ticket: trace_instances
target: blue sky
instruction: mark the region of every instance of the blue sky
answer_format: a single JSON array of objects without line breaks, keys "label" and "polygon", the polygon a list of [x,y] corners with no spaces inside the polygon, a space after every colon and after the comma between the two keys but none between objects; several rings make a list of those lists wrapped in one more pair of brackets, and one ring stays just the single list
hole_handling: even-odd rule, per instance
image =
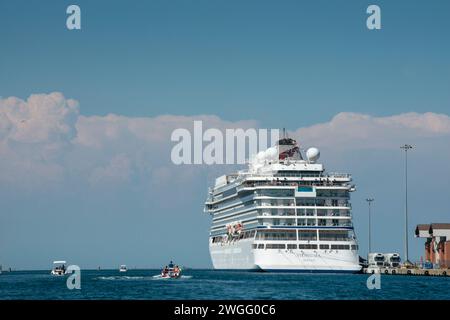
[{"label": "blue sky", "polygon": [[[449,51],[447,15],[450,9],[449,1],[376,1],[382,8],[382,31],[370,33],[365,26],[366,11],[369,1],[199,1],[78,1],[82,11],[82,32],[71,32],[65,29],[65,9],[70,1],[3,1],[0,16],[0,35],[3,46],[0,73],[1,95],[26,97],[31,93],[59,91],[80,101],[85,115],[116,113],[131,116],[152,116],[164,113],[179,114],[216,114],[225,119],[234,120],[258,118],[266,126],[294,128],[327,119],[342,111],[365,112],[376,115],[387,115],[409,111],[426,111],[447,112],[449,97]],[[280,108],[298,115],[284,120],[277,115]]]},{"label": "blue sky", "polygon": [[[412,158],[412,183],[416,182],[416,198],[425,197],[436,199],[448,197],[448,146],[447,119],[440,117],[404,117],[393,125],[390,117],[412,112],[450,115],[450,52],[448,15],[450,3],[446,1],[200,1],[76,1],[82,11],[82,31],[68,31],[65,27],[67,1],[3,1],[0,6],[0,98],[17,97],[25,102],[31,94],[63,93],[54,109],[59,116],[62,108],[71,112],[60,120],[71,130],[55,133],[47,120],[39,122],[22,135],[7,136],[8,149],[2,150],[0,190],[3,208],[0,214],[0,264],[23,268],[43,268],[50,260],[64,256],[86,266],[129,264],[157,266],[173,257],[190,266],[209,266],[206,238],[210,219],[201,213],[207,186],[216,174],[229,170],[225,168],[171,168],[167,157],[169,141],[161,137],[141,140],[125,129],[111,126],[123,120],[127,128],[135,117],[147,119],[156,126],[169,123],[158,119],[162,115],[171,115],[168,128],[183,120],[178,116],[208,115],[207,121],[233,126],[244,120],[254,120],[258,126],[272,128],[286,127],[307,137],[306,142],[320,147],[327,168],[352,172],[359,187],[354,197],[355,223],[364,249],[366,226],[364,197],[374,193],[381,226],[390,232],[375,234],[380,249],[402,251],[401,237],[397,233],[402,221],[402,156],[395,143],[407,142],[418,145],[416,159]],[[421,201],[413,205],[411,224],[449,220],[448,206],[434,201],[426,205]],[[369,120],[350,120],[349,128],[354,128],[345,140],[334,140],[341,132],[329,129],[317,133],[313,125],[330,122],[337,128],[347,128],[332,117],[343,112],[371,115]],[[366,7],[374,2],[382,9],[382,31],[369,31],[366,27]],[[368,126],[366,146],[358,144],[359,125]],[[421,242],[411,240],[415,258],[421,257]],[[192,238],[192,246],[188,252],[178,239]],[[161,227],[170,223],[173,232],[169,239]],[[430,160],[434,161],[425,169],[430,175],[422,175],[423,163]],[[75,99],[78,112],[71,109],[67,99]],[[38,143],[28,138],[44,131]],[[50,246],[53,238],[65,240],[60,245]],[[38,119],[47,119],[48,113],[34,113]],[[114,132],[114,137],[103,135],[102,128]],[[104,118],[108,114],[120,115],[124,119]],[[382,130],[391,134],[373,139]],[[162,180],[171,180],[176,186],[164,185]],[[41,99],[36,104],[44,107],[49,102]],[[159,156],[147,148],[162,150]],[[144,133],[157,136],[157,129]],[[444,180],[430,181],[442,174]],[[172,217],[181,223],[173,224]]]}]

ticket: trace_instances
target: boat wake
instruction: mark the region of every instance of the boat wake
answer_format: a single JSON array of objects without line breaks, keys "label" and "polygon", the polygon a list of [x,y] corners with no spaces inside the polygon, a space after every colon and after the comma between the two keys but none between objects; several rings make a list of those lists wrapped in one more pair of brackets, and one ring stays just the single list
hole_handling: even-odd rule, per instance
[{"label": "boat wake", "polygon": [[[123,281],[144,280],[169,280],[172,278],[164,278],[160,275],[157,275],[153,276],[103,276],[95,278],[98,280],[109,281]],[[187,276],[183,275],[177,280],[182,279],[189,279],[193,277],[191,276]]]},{"label": "boat wake", "polygon": [[185,279],[189,279],[193,277],[191,276],[181,275],[179,278],[175,278],[163,277],[159,274],[160,275],[155,275],[151,278],[154,280],[174,280]]},{"label": "boat wake", "polygon": [[124,280],[141,280],[146,278],[143,276],[108,276],[106,277],[104,276],[96,278],[99,280],[119,280],[117,281]]}]

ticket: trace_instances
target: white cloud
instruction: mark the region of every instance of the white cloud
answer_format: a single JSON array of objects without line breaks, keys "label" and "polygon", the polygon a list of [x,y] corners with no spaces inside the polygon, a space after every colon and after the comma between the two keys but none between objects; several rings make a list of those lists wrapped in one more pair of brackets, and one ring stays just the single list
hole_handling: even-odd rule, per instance
[{"label": "white cloud", "polygon": [[[213,115],[186,116],[164,115],[153,117],[128,117],[112,114],[104,116],[81,116],[78,111],[78,104],[75,100],[67,99],[60,93],[32,95],[26,100],[13,97],[0,100],[0,170],[4,173],[0,177],[0,183],[11,183],[28,188],[36,187],[43,188],[46,182],[53,184],[72,178],[83,179],[91,186],[102,184],[114,185],[130,182],[133,176],[144,181],[159,180],[169,172],[174,172],[170,159],[170,152],[172,145],[170,138],[172,131],[178,128],[193,128],[193,120],[202,120],[205,128],[213,127],[221,129],[230,128],[248,128],[257,126],[255,121],[244,121],[230,122]],[[192,175],[183,173],[184,180]]]},{"label": "white cloud", "polygon": [[382,117],[376,117],[364,114],[343,112],[338,114],[328,122],[317,124],[307,127],[297,129],[293,134],[301,141],[321,147],[333,147],[341,149],[385,149],[398,148],[399,143],[410,143],[427,138],[436,137],[441,137],[450,135],[450,117],[444,114],[438,114],[429,112],[424,114],[414,113],[406,113],[392,116]]},{"label": "white cloud", "polygon": [[31,95],[26,101],[13,97],[0,100],[0,182],[22,186],[28,189],[32,185],[41,185],[45,181],[56,182],[64,176],[64,168],[61,164],[61,158],[65,156],[71,147],[70,141],[75,135],[75,123],[78,117],[78,105],[76,101],[71,99],[65,99],[61,93],[52,93],[50,94],[39,94]]},{"label": "white cloud", "polygon": [[39,143],[52,144],[69,140],[75,135],[75,128],[74,126],[78,116],[78,104],[75,100],[69,99],[65,99],[63,95],[57,92],[49,94],[36,94],[32,95],[25,101],[15,97],[0,100],[0,107],[1,117],[0,124],[1,136],[17,142],[28,143]]},{"label": "white cloud", "polygon": [[[153,184],[161,184],[162,180],[170,180],[170,176],[179,175],[185,183],[197,176],[198,170],[178,170],[170,163],[170,151],[173,145],[169,138],[175,128],[192,128],[194,120],[203,120],[205,128],[212,127],[221,129],[230,128],[247,128],[259,126],[256,121],[229,122],[212,115],[188,116],[163,115],[155,117],[128,117],[111,114],[104,116],[83,116],[79,114],[77,101],[65,98],[61,93],[31,95],[26,101],[13,97],[0,100],[0,184],[14,184],[29,187],[33,185],[40,187],[45,186],[45,182],[52,183],[62,182],[73,177],[83,180],[90,185],[109,184],[126,184],[135,179]],[[327,122],[297,129],[292,133],[304,146],[313,145],[330,150],[374,149],[385,149],[398,148],[400,143],[411,143],[434,137],[448,137],[450,133],[450,117],[445,114],[423,113],[408,113],[385,117],[374,117],[369,115],[354,113],[340,113]],[[209,167],[208,171],[216,173],[217,167]]]},{"label": "white cloud", "polygon": [[125,154],[120,154],[113,157],[109,163],[105,166],[101,166],[93,169],[92,173],[88,181],[93,185],[104,184],[129,182],[132,171],[131,166],[130,160]]},{"label": "white cloud", "polygon": [[101,148],[110,144],[125,139],[130,139],[140,141],[140,143],[165,144],[170,143],[170,136],[173,130],[177,128],[193,128],[193,120],[201,120],[208,127],[212,127],[221,129],[230,128],[245,128],[254,127],[258,124],[254,121],[243,121],[231,122],[223,120],[216,116],[212,115],[186,116],[164,115],[153,117],[126,117],[112,114],[103,117],[97,116],[80,116],[76,124],[77,131],[78,133],[74,143],[85,146]]}]

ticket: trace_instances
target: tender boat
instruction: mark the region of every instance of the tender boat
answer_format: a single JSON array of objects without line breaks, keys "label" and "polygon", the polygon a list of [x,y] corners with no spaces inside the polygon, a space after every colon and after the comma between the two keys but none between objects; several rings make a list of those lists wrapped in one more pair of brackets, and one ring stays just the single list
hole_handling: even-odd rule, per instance
[{"label": "tender boat", "polygon": [[169,279],[170,278],[174,279],[182,277],[181,276],[181,272],[182,272],[181,268],[177,265],[173,265],[175,264],[171,261],[170,261],[169,265],[164,267],[161,272],[161,278]]},{"label": "tender boat", "polygon": [[54,266],[51,272],[52,275],[59,276],[64,276],[66,273],[66,265],[65,267],[66,261],[54,261],[53,264]]},{"label": "tender boat", "polygon": [[127,272],[127,268],[126,265],[121,265],[119,269],[119,272]]}]

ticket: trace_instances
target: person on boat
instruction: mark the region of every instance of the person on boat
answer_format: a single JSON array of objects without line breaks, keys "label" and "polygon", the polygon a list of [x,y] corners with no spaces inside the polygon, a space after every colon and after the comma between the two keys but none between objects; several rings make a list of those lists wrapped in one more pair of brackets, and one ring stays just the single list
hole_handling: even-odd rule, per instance
[{"label": "person on boat", "polygon": [[175,264],[174,271],[174,272],[176,276],[179,274],[179,270],[180,271],[178,266],[176,265]]}]

